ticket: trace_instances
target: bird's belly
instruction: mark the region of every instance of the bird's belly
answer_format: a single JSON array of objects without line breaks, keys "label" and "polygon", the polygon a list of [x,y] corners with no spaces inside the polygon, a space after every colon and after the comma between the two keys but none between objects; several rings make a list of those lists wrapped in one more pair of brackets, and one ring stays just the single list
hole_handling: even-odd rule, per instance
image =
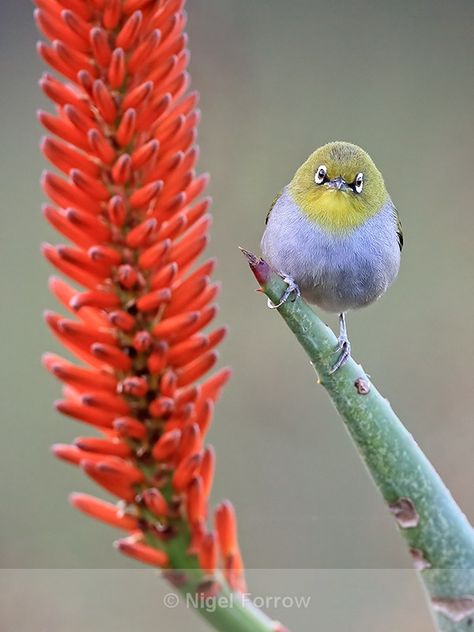
[{"label": "bird's belly", "polygon": [[319,265],[316,276],[303,275],[299,280],[295,279],[299,286],[303,297],[309,302],[317,305],[326,311],[335,312],[343,312],[349,309],[356,309],[367,305],[371,303],[384,293],[388,285],[386,274],[379,274],[376,266],[369,261],[358,261],[355,270],[352,265],[345,265],[342,261],[335,270],[331,266]]},{"label": "bird's belly", "polygon": [[262,242],[263,255],[274,269],[293,278],[298,285],[304,298],[327,311],[334,312],[341,312],[362,307],[371,303],[383,294],[397,274],[399,265],[399,250],[394,226],[384,224],[384,232],[374,225],[358,229],[347,235],[331,235],[317,227],[297,210],[287,204],[273,209]]}]

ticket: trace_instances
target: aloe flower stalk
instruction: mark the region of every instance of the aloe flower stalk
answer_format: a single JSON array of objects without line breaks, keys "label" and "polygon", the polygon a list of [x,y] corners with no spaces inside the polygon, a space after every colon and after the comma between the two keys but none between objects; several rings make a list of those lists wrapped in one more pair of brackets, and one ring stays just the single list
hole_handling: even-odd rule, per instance
[{"label": "aloe flower stalk", "polygon": [[[327,391],[334,403],[408,545],[415,569],[419,570],[439,629],[445,632],[469,632],[474,624],[474,530],[433,467],[396,415],[388,402],[377,390],[363,370],[353,359],[335,373],[331,374],[337,340],[333,333],[301,298],[284,302],[278,311],[307,354],[318,375],[318,381]],[[278,302],[287,286],[265,261],[242,249],[262,290],[271,301]]]},{"label": "aloe flower stalk", "polygon": [[[43,253],[50,263],[76,285],[52,276],[49,290],[72,316],[47,311],[46,321],[54,335],[83,364],[77,365],[49,352],[44,357],[44,366],[63,383],[63,399],[56,403],[56,409],[99,432],[79,437],[70,445],[54,445],[53,452],[59,458],[78,466],[84,473],[118,500],[116,504],[81,493],[71,494],[71,503],[79,510],[128,534],[115,543],[123,554],[160,568],[181,592],[206,595],[244,594],[246,590],[234,509],[228,500],[216,507],[213,526],[208,526],[208,502],[214,474],[215,454],[204,442],[218,398],[231,373],[224,368],[207,377],[217,360],[216,348],[227,333],[223,326],[206,333],[217,312],[215,301],[220,286],[210,279],[216,264],[212,258],[195,267],[208,241],[210,199],[203,196],[209,177],[195,172],[197,158],[196,131],[199,118],[197,93],[189,90],[185,0],[36,0],[35,21],[49,43],[39,42],[38,53],[61,78],[45,73],[39,85],[55,105],[55,113],[39,112],[39,120],[49,133],[41,142],[42,152],[58,172],[44,172],[41,186],[51,202],[43,207],[45,219],[69,241],[64,245],[44,245]],[[232,608],[200,610],[218,630],[277,630],[279,625],[238,598]]]}]

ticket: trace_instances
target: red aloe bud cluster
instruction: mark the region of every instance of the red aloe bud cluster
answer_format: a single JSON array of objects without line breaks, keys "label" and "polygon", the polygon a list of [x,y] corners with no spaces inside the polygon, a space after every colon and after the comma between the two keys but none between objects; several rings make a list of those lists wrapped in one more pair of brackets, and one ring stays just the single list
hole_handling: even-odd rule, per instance
[{"label": "red aloe bud cluster", "polygon": [[72,504],[89,515],[130,533],[117,543],[120,551],[150,564],[172,568],[189,564],[211,574],[221,566],[231,588],[243,589],[243,571],[237,541],[235,515],[231,503],[222,503],[215,512],[215,529],[208,530],[206,523],[215,459],[212,448],[203,446],[215,403],[230,374],[227,368],[201,380],[217,361],[215,348],[225,336],[225,327],[202,333],[216,315],[214,300],[220,287],[209,279],[215,265],[214,259],[192,268],[207,244],[209,198],[200,199],[209,178],[196,174],[197,93],[188,91],[186,17],[183,0],[36,0],[35,22],[50,43],[38,43],[38,53],[65,81],[46,73],[39,84],[55,105],[55,113],[39,112],[39,120],[52,135],[42,139],[42,152],[60,173],[44,172],[42,188],[51,201],[43,210],[46,220],[70,241],[67,245],[44,245],[43,254],[57,269],[83,288],[82,292],[55,276],[50,281],[51,292],[74,317],[48,312],[45,319],[55,336],[86,366],[78,366],[52,353],[44,356],[44,365],[63,382],[64,398],[56,404],[58,410],[99,430],[99,436],[77,438],[73,445],[55,445],[55,455],[80,467],[88,476],[121,501],[117,505],[83,494],[72,494]]}]

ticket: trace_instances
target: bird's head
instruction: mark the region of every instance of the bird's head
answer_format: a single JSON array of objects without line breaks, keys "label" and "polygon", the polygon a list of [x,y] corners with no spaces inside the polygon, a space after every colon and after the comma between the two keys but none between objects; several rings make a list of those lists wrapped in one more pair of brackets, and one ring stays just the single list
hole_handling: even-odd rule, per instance
[{"label": "bird's head", "polygon": [[297,170],[288,188],[290,194],[303,213],[326,229],[335,232],[343,232],[358,226],[379,211],[389,197],[381,174],[368,154],[358,146],[345,142],[331,142],[317,149]]}]

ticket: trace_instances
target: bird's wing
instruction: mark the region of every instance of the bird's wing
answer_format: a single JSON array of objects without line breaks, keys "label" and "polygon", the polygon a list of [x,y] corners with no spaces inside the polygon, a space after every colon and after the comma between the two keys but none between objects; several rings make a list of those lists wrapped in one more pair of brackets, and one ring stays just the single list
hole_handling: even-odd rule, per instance
[{"label": "bird's wing", "polygon": [[266,224],[267,224],[271,213],[276,203],[281,196],[283,191],[280,191],[275,197],[273,200],[269,210],[266,216],[265,223]]},{"label": "bird's wing", "polygon": [[402,226],[401,221],[397,210],[394,206],[395,217],[397,222],[397,230],[396,228],[397,234],[398,242],[400,250],[401,252],[403,247],[404,241]]}]

